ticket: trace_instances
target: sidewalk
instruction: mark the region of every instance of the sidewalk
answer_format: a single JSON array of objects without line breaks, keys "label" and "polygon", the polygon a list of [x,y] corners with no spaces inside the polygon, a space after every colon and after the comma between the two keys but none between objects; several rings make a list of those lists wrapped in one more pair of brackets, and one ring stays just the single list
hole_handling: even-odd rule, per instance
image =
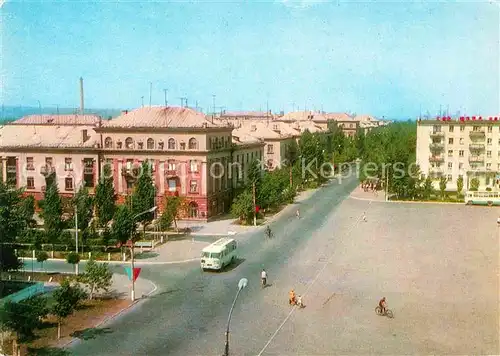
[{"label": "sidewalk", "polygon": [[385,191],[377,191],[373,192],[369,190],[365,192],[361,187],[362,186],[357,186],[356,189],[351,192],[350,197],[351,198],[359,200],[363,200],[381,202],[385,202]]}]

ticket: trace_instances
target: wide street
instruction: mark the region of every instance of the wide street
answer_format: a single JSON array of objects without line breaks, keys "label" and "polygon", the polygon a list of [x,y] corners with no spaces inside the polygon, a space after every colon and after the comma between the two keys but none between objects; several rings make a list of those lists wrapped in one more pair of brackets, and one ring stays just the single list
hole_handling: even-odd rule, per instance
[{"label": "wide street", "polygon": [[[335,181],[300,204],[301,219],[297,220],[293,213],[284,214],[270,225],[276,238],[266,242],[262,232],[247,236],[238,235],[242,263],[223,273],[201,273],[198,264],[144,266],[141,275],[157,284],[158,292],[110,324],[111,332],[78,343],[70,349],[75,355],[221,355],[224,347],[224,333],[229,309],[237,290],[238,279],[246,277],[250,282],[240,295],[231,321],[230,350],[232,355],[237,355],[426,354],[499,354],[498,333],[498,274],[499,262],[497,210],[454,205],[371,202],[346,198],[357,184],[356,177],[351,177],[339,184]],[[389,308],[394,311],[395,319],[376,316],[373,310],[381,296],[387,297]],[[304,297],[306,308],[301,310],[292,309],[287,305],[288,291],[292,288]],[[259,284],[259,272],[263,267],[268,271],[270,287],[262,290]],[[368,222],[360,221],[364,211]]]}]

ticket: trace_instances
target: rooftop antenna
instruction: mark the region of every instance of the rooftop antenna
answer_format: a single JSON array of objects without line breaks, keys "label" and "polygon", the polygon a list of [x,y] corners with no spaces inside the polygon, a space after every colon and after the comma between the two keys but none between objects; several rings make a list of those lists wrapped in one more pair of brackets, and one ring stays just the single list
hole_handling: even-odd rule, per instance
[{"label": "rooftop antenna", "polygon": [[187,100],[187,98],[183,97],[179,97],[179,98],[181,101],[181,107],[184,107],[184,100],[188,101]]},{"label": "rooftop antenna", "polygon": [[442,116],[442,106],[440,103],[439,116]]},{"label": "rooftop antenna", "polygon": [[269,125],[269,102],[267,99],[266,104],[266,115],[267,125]]},{"label": "rooftop antenna", "polygon": [[144,106],[144,96],[141,96],[142,106],[143,108]]},{"label": "rooftop antenna", "polygon": [[212,95],[213,101],[213,107],[212,105],[213,109],[213,115],[215,115],[215,109],[216,111],[215,106],[215,101],[216,95],[214,94]]},{"label": "rooftop antenna", "polygon": [[447,105],[446,116],[449,116],[449,104]]},{"label": "rooftop antenna", "polygon": [[423,118],[422,117],[422,105],[420,104],[420,105],[419,119]]},{"label": "rooftop antenna", "polygon": [[84,78],[80,77],[80,111],[83,116],[84,113],[84,94],[83,79]]},{"label": "rooftop antenna", "polygon": [[151,108],[152,102],[152,82],[150,82],[150,86],[149,99],[149,105]]},{"label": "rooftop antenna", "polygon": [[168,104],[168,99],[167,97],[168,89],[163,89],[164,93],[164,99],[165,105],[167,108]]}]

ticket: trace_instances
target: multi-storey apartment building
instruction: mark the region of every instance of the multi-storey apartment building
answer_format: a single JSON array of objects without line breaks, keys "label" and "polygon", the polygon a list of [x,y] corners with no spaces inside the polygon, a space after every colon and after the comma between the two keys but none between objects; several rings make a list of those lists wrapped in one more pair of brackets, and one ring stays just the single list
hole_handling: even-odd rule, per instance
[{"label": "multi-storey apartment building", "polygon": [[42,197],[46,175],[55,173],[62,194],[73,194],[82,182],[92,189],[96,184],[102,166],[109,165],[113,174],[114,186],[119,201],[123,202],[137,180],[141,163],[147,160],[152,166],[154,182],[157,189],[157,203],[161,209],[166,195],[182,195],[188,203],[188,217],[194,219],[207,219],[224,212],[229,208],[232,197],[233,178],[231,174],[234,169],[231,165],[240,151],[262,157],[264,145],[260,142],[240,142],[233,146],[232,127],[214,124],[206,119],[203,114],[184,107],[145,107],[125,113],[112,120],[102,120],[94,116],[36,116],[19,120],[2,128],[0,132],[0,155],[2,159],[2,179],[17,187],[23,187],[38,199]]},{"label": "multi-storey apartment building", "polygon": [[417,141],[416,154],[417,162],[423,174],[436,178],[435,189],[439,186],[438,179],[444,175],[448,181],[447,190],[455,190],[458,177],[462,175],[464,182],[464,189],[469,189],[471,178],[478,178],[480,185],[480,189],[490,188],[494,189],[498,188],[497,177],[500,167],[500,124],[499,117],[490,117],[473,116],[454,119],[447,117],[434,120],[417,120]]},{"label": "multi-storey apartment building", "polygon": [[217,119],[224,124],[229,124],[236,128],[238,128],[245,124],[258,122],[261,123],[268,123],[275,119],[275,115],[270,111],[266,112],[258,111],[232,111],[228,112],[224,111],[219,116],[218,114]]}]

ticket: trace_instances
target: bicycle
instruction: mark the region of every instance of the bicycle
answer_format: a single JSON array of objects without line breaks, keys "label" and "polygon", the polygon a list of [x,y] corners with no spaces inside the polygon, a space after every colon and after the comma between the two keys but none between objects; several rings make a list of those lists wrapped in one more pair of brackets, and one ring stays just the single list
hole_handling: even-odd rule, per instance
[{"label": "bicycle", "polygon": [[389,318],[394,318],[393,313],[390,309],[386,308],[385,309],[385,313],[382,312],[382,308],[379,306],[378,305],[375,309],[376,314],[380,316],[387,316]]},{"label": "bicycle", "polygon": [[274,237],[274,235],[269,226],[267,226],[265,232],[266,237],[269,239],[272,239],[270,238]]}]

